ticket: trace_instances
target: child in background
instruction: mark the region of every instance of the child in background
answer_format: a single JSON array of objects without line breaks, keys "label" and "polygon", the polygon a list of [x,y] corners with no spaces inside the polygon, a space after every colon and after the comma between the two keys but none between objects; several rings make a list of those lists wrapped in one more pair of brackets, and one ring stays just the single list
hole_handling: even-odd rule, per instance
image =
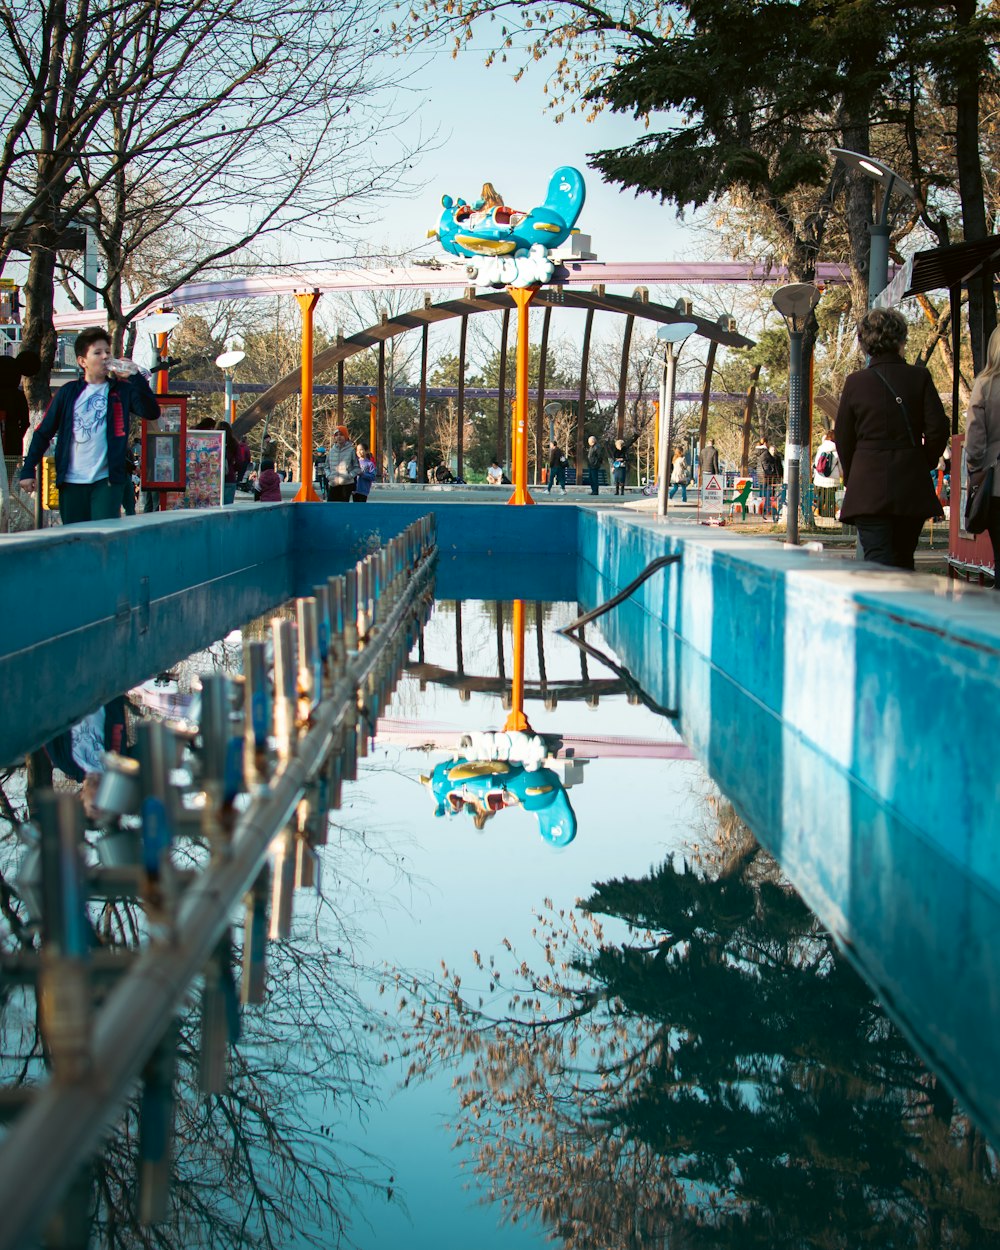
[{"label": "child in background", "polygon": [[266,458],[262,460],[260,473],[254,485],[254,496],[256,501],[263,502],[281,502],[281,481],[275,470],[273,459]]},{"label": "child in background", "polygon": [[356,448],[360,471],[355,480],[355,486],[352,495],[352,502],[366,502],[376,475],[376,465],[367,448],[363,443],[359,442]]}]

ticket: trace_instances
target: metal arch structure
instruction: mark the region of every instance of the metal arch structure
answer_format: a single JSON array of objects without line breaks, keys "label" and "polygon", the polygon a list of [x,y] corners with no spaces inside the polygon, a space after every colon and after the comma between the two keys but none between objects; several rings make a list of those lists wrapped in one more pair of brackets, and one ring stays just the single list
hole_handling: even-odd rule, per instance
[{"label": "metal arch structure", "polygon": [[[345,360],[371,347],[382,346],[391,339],[414,329],[428,330],[429,325],[486,312],[507,312],[514,307],[514,300],[507,291],[478,292],[470,286],[462,297],[432,304],[426,295],[424,305],[384,320],[337,342],[313,357],[314,374],[320,374],[342,365]],[[627,297],[608,294],[601,288],[589,292],[555,287],[541,289],[535,298],[535,304],[547,310],[557,307],[586,311],[590,322],[595,311],[609,312],[665,324],[683,320],[695,322],[700,336],[717,345],[733,347],[750,347],[753,341],[704,318],[679,313],[674,309],[637,296]],[[234,431],[239,437],[246,433],[279,403],[299,392],[301,374],[296,371],[287,374],[250,405],[234,422]],[[343,385],[343,369],[338,367],[338,387]],[[342,410],[342,403],[338,401],[338,412]],[[581,380],[581,394],[585,383]]]}]

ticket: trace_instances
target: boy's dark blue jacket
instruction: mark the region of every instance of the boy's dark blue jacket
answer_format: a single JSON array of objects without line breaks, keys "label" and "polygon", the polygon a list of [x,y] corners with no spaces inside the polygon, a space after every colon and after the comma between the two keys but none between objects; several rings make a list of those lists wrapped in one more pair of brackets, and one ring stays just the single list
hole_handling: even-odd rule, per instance
[{"label": "boy's dark blue jacket", "polygon": [[[131,477],[126,462],[130,414],[134,413],[145,420],[157,420],[160,410],[147,381],[141,374],[134,374],[127,382],[110,380],[107,419],[108,479],[111,484],[123,484]],[[20,476],[21,480],[34,477],[35,471],[53,437],[57,438],[55,453],[57,487],[61,486],[68,470],[73,438],[73,411],[76,400],[86,386],[83,377],[62,386],[56,394],[32,438]]]}]

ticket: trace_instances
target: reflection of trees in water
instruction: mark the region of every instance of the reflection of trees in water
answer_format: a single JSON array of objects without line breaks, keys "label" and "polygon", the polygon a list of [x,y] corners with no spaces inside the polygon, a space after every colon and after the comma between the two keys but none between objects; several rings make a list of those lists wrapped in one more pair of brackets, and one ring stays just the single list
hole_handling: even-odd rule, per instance
[{"label": "reflection of trees in water", "polygon": [[601,882],[577,911],[557,911],[547,899],[535,933],[544,953],[541,972],[512,954],[512,980],[475,955],[489,982],[484,1005],[454,973],[427,990],[413,1014],[414,1077],[444,1063],[457,1066],[457,1142],[471,1150],[474,1169],[513,1220],[530,1213],[567,1247],[897,1247],[1000,1247],[996,1154],[916,1057],[771,859],[725,809],[719,813],[726,831],[701,868],[670,860],[641,878]]},{"label": "reflection of trees in water", "polygon": [[198,1094],[200,1023],[198,1010],[185,1011],[179,1020],[175,1151],[168,1218],[152,1230],[140,1230],[135,1219],[135,1181],[138,1134],[137,1102],[133,1102],[99,1163],[95,1244],[128,1247],[150,1243],[166,1247],[332,1246],[360,1240],[351,1225],[357,1204],[371,1193],[391,1196],[391,1178],[382,1162],[344,1144],[344,1138],[376,1097],[370,1076],[380,1057],[372,1051],[379,1030],[377,1019],[357,996],[356,971],[344,949],[328,949],[325,942],[269,945],[268,999],[262,1007],[244,1011],[242,1040],[231,1050],[231,1080],[225,1095]]},{"label": "reflection of trees in water", "polygon": [[[383,1018],[364,1003],[363,975],[352,952],[359,937],[342,914],[325,904],[311,935],[303,918],[290,942],[269,944],[267,1001],[243,1011],[241,1040],[230,1052],[231,1081],[225,1095],[203,1095],[198,1091],[201,1015],[196,995],[183,1007],[177,1020],[176,1116],[167,1217],[153,1227],[141,1227],[137,1215],[138,1095],[132,1099],[94,1166],[92,1244],[104,1247],[241,1248],[314,1244],[325,1247],[363,1241],[354,1224],[358,1206],[376,1196],[393,1201],[392,1179],[384,1162],[349,1144],[369,1106],[377,1100],[373,1072],[382,1061]],[[44,1075],[33,993],[0,979],[0,1084],[9,1089],[30,1085]],[[4,914],[2,949],[7,955],[37,946],[37,931],[27,924],[23,906],[8,884],[14,858],[12,828],[26,813],[9,775],[0,804],[0,909]],[[95,940],[102,946],[134,946],[145,925],[136,905],[118,901],[92,906]],[[341,826],[340,841],[349,844],[352,834]],[[349,855],[348,845],[326,854]]]}]

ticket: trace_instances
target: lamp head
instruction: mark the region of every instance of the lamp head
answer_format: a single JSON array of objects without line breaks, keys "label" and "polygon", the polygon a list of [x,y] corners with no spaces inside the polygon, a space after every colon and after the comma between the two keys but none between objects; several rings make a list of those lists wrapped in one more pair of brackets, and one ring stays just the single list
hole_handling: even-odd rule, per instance
[{"label": "lamp head", "polygon": [[772,304],[783,317],[791,332],[802,332],[810,314],[820,300],[822,293],[815,285],[808,283],[794,283],[777,288],[772,297]]},{"label": "lamp head", "polygon": [[562,403],[558,401],[552,401],[545,404],[543,409],[544,413],[547,417],[554,418],[559,416],[563,409]]},{"label": "lamp head", "polygon": [[246,353],[243,351],[234,350],[225,352],[216,357],[215,362],[216,366],[223,370],[235,368],[245,357]]},{"label": "lamp head", "polygon": [[915,189],[883,162],[869,155],[839,148],[832,148],[830,152],[847,166],[860,172],[880,183],[887,192],[894,192],[915,200],[916,196]]},{"label": "lamp head", "polygon": [[686,321],[678,321],[659,327],[656,333],[659,340],[668,343],[681,343],[698,329],[697,323]]},{"label": "lamp head", "polygon": [[181,319],[177,313],[154,313],[142,319],[139,324],[148,333],[152,335],[168,334],[179,324]]}]

